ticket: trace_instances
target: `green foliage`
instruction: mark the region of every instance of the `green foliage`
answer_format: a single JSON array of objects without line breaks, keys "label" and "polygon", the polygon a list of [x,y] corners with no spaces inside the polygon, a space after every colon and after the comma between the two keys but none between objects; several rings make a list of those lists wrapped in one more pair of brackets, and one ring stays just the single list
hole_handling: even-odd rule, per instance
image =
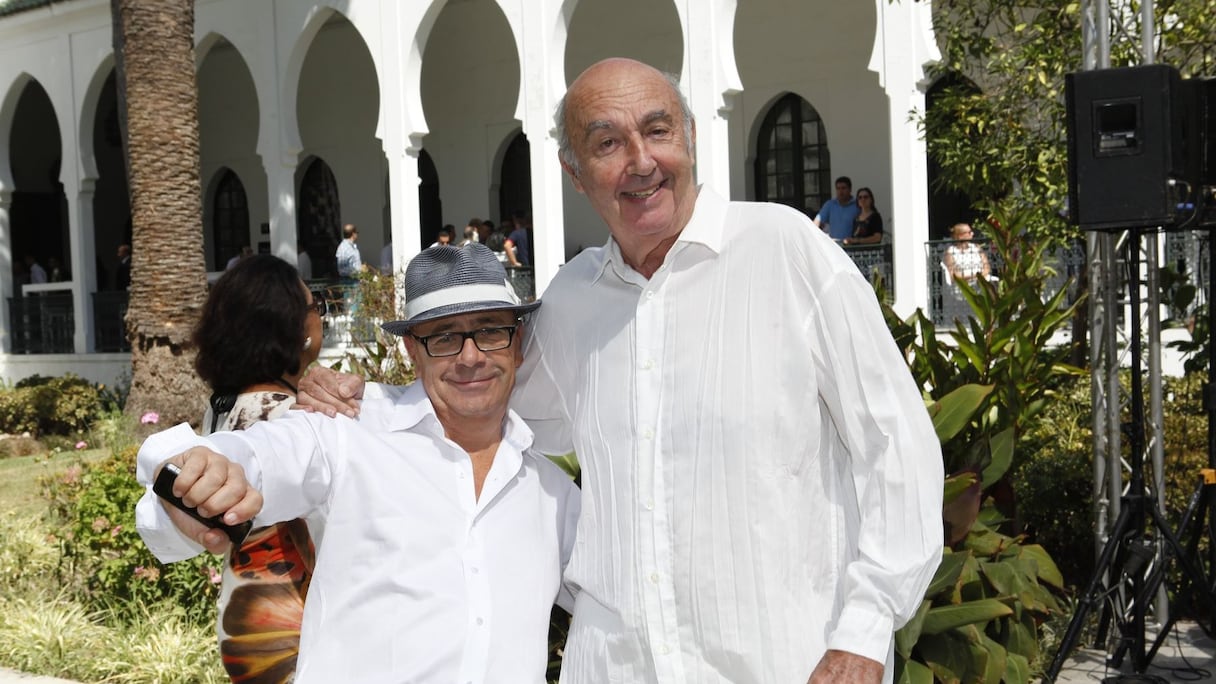
[{"label": "green foliage", "polygon": [[974,288],[959,283],[972,314],[941,334],[923,311],[901,321],[888,306],[883,308],[896,342],[904,351],[917,384],[923,387],[948,473],[942,510],[947,548],[942,563],[916,617],[897,634],[898,678],[907,682],[956,681],[1026,682],[1039,665],[1038,627],[1061,609],[1051,592],[1064,590],[1064,578],[1047,552],[1040,545],[1028,544],[1009,516],[1015,508],[1009,474],[1023,459],[1026,430],[1040,421],[1059,387],[1081,371],[1065,364],[1071,346],[1058,343],[1059,334],[1070,321],[1078,304],[1069,300],[1068,286],[1048,296],[1047,250],[1031,237],[1026,225],[1035,212],[1016,210],[1006,203],[990,222],[991,245],[1007,266],[998,281],[981,280]]},{"label": "green foliage", "polygon": [[119,610],[165,601],[183,607],[187,618],[199,625],[213,624],[221,563],[219,558],[205,553],[192,559],[164,565],[157,561],[138,536],[134,519],[135,506],[144,491],[134,476],[135,452],[132,448],[95,463],[83,464],[59,477],[45,480],[44,485],[54,518],[58,524],[58,533],[69,575],[81,584],[77,590],[87,608]]},{"label": "green foliage", "polygon": [[103,407],[103,400],[100,390],[88,381],[72,374],[57,377],[32,376],[21,381],[11,389],[0,389],[0,433],[42,435],[77,435],[83,433],[100,413]]},{"label": "green foliage", "polygon": [[412,364],[399,337],[384,331],[379,327],[381,322],[396,319],[395,298],[395,279],[370,272],[363,272],[359,276],[355,299],[356,320],[352,324],[352,341],[356,349],[347,352],[334,367],[338,369],[344,366],[350,372],[361,376],[370,381],[398,385],[411,384],[415,378]]},{"label": "green foliage", "polygon": [[936,402],[963,387],[986,388],[964,426],[941,444],[947,472],[970,470],[984,474],[983,486],[986,490],[1000,480],[1014,462],[1013,449],[1029,423],[1035,420],[1053,396],[1059,379],[1082,372],[1066,363],[1071,347],[1054,341],[1070,321],[1080,301],[1068,302],[1069,288],[1061,287],[1054,295],[1045,296],[1051,271],[1047,263],[1048,253],[1024,230],[1033,213],[995,214],[989,226],[992,247],[1007,265],[998,282],[980,280],[974,289],[963,283],[958,284],[973,314],[942,334],[921,310],[901,321],[889,306],[883,310],[896,341],[905,352],[917,385],[928,388],[928,397]]},{"label": "green foliage", "polygon": [[[943,58],[931,69],[930,76],[950,78],[933,108],[919,118],[930,155],[940,169],[938,181],[945,189],[966,192],[983,212],[1010,201],[1035,218],[1027,227],[1040,245],[1075,236],[1076,231],[1059,216],[1067,191],[1067,167],[1064,89],[1064,74],[1082,69],[1082,2],[1027,3],[1016,0],[939,0],[933,3],[934,27]],[[1216,75],[1216,57],[1210,47],[1216,40],[1216,3],[1212,0],[1170,0],[1154,4],[1157,61],[1174,65],[1185,75]],[[1110,64],[1123,67],[1141,62],[1141,50],[1127,38],[1141,36],[1139,7],[1133,3],[1123,13],[1113,12]]]}]

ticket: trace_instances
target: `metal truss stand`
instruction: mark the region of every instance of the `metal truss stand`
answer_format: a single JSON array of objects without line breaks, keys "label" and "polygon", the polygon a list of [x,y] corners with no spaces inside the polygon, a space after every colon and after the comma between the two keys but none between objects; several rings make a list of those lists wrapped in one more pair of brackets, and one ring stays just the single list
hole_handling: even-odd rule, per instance
[{"label": "metal truss stand", "polygon": [[[1184,558],[1198,568],[1205,581],[1198,583],[1191,577],[1177,592],[1176,604],[1189,604],[1206,609],[1207,624],[1200,624],[1208,635],[1216,634],[1216,547],[1211,541],[1216,539],[1216,366],[1209,357],[1207,382],[1203,389],[1203,407],[1207,417],[1207,467],[1201,469],[1197,475],[1197,487],[1191,495],[1178,527],[1178,537],[1186,539]],[[1175,610],[1164,622],[1147,655],[1150,662],[1165,641],[1178,618]],[[1209,355],[1216,350],[1216,307],[1208,305],[1208,343]],[[1149,577],[1150,591],[1167,582],[1166,567],[1159,565]],[[1207,233],[1204,238],[1207,244],[1209,261],[1216,256],[1216,236]],[[1200,545],[1205,533],[1209,541],[1206,561]],[[1209,268],[1208,287],[1210,293],[1213,286],[1213,279]]]},{"label": "metal truss stand", "polygon": [[[1142,379],[1140,307],[1140,238],[1142,229],[1130,229],[1125,245],[1132,327],[1130,342],[1132,368],[1129,417],[1121,432],[1127,437],[1131,457],[1129,489],[1121,496],[1118,516],[1062,641],[1044,678],[1044,682],[1054,682],[1064,663],[1080,636],[1090,612],[1101,604],[1104,608],[1100,634],[1112,620],[1120,635],[1120,644],[1116,652],[1116,667],[1120,664],[1124,653],[1130,652],[1134,672],[1144,673],[1151,659],[1145,636],[1147,606],[1161,586],[1161,580],[1153,581],[1154,573],[1165,573],[1164,560],[1176,561],[1192,586],[1207,588],[1209,583],[1167,524],[1155,501],[1148,495],[1144,477],[1145,427],[1144,387]],[[1160,559],[1155,545],[1158,538],[1165,541],[1167,554]],[[1216,610],[1216,600],[1205,590],[1204,597],[1211,608]]]}]

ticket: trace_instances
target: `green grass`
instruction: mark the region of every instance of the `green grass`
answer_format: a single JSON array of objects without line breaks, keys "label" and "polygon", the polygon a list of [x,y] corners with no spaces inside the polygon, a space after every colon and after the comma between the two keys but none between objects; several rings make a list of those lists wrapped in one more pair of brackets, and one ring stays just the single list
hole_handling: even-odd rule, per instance
[{"label": "green grass", "polygon": [[107,454],[107,450],[97,449],[12,457],[0,459],[0,511],[9,511],[24,515],[41,516],[46,510],[46,503],[42,497],[39,479],[44,476],[61,474],[71,465],[81,460],[90,461],[99,460]]}]

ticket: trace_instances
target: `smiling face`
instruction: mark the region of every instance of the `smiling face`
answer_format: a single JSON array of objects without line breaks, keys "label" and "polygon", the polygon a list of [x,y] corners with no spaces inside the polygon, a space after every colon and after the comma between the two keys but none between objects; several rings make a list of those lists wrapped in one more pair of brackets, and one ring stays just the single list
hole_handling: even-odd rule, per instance
[{"label": "smiling face", "polygon": [[562,164],[579,192],[585,194],[629,259],[631,254],[646,254],[662,243],[674,241],[691,217],[697,193],[693,171],[694,161],[691,150],[695,140],[695,128],[685,135],[685,120],[677,93],[661,72],[632,60],[614,59],[598,63],[583,73],[571,86],[566,97],[565,123],[576,165]]},{"label": "smiling face", "polygon": [[459,429],[470,421],[490,421],[497,428],[505,416],[509,397],[514,385],[516,370],[522,362],[520,335],[518,329],[508,348],[487,352],[480,351],[471,339],[465,339],[460,354],[436,358],[428,355],[423,344],[413,336],[424,337],[445,332],[468,332],[483,328],[516,325],[516,316],[510,310],[456,315],[418,324],[403,338],[418,375],[444,427]]}]

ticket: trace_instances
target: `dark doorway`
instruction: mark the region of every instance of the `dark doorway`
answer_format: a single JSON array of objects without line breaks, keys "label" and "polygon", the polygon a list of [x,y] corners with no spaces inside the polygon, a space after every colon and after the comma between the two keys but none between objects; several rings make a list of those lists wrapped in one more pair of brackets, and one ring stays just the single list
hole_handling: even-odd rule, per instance
[{"label": "dark doorway", "polygon": [[421,149],[418,154],[419,198],[419,215],[421,240],[419,249],[425,249],[437,240],[438,233],[442,226],[442,205],[440,197],[439,178],[434,162],[426,149]]},{"label": "dark doorway", "polygon": [[[974,223],[978,214],[973,208],[973,199],[964,192],[942,188],[939,179],[942,172],[940,165],[930,153],[927,157],[927,174],[929,233],[931,239],[951,239],[950,227],[959,222]],[[968,79],[955,73],[945,75],[934,83],[926,93],[926,112],[932,112],[940,103],[942,95],[949,89],[960,89],[978,93],[978,87]]]},{"label": "dark doorway", "polygon": [[239,255],[241,248],[250,244],[249,213],[246,192],[237,174],[230,169],[224,169],[218,182],[212,201],[212,211],[214,238],[213,255],[213,270],[224,270],[228,261],[233,257]]},{"label": "dark doorway", "polygon": [[521,132],[513,138],[504,154],[500,171],[500,185],[499,217],[509,217],[517,210],[531,216],[531,199],[530,146],[526,136]]},{"label": "dark doorway", "polygon": [[23,261],[28,254],[49,273],[51,259],[57,261],[63,274],[70,274],[74,270],[69,258],[69,228],[66,196],[59,180],[62,158],[62,144],[55,111],[47,93],[37,81],[30,80],[19,97],[10,133],[11,167],[15,186],[9,211],[13,267],[14,293],[20,295],[20,286],[29,282],[29,276]]},{"label": "dark doorway", "polygon": [[816,110],[806,100],[791,92],[779,99],[772,107],[763,121],[759,132],[755,161],[755,191],[757,200],[782,203],[799,210],[813,218],[823,203],[832,196],[833,187],[830,171],[830,157],[825,128]]},{"label": "dark doorway", "polygon": [[311,258],[313,279],[336,276],[335,251],[340,240],[341,220],[340,199],[336,180],[329,166],[320,157],[315,157],[307,166],[298,190],[299,205],[297,215],[297,235]]}]

